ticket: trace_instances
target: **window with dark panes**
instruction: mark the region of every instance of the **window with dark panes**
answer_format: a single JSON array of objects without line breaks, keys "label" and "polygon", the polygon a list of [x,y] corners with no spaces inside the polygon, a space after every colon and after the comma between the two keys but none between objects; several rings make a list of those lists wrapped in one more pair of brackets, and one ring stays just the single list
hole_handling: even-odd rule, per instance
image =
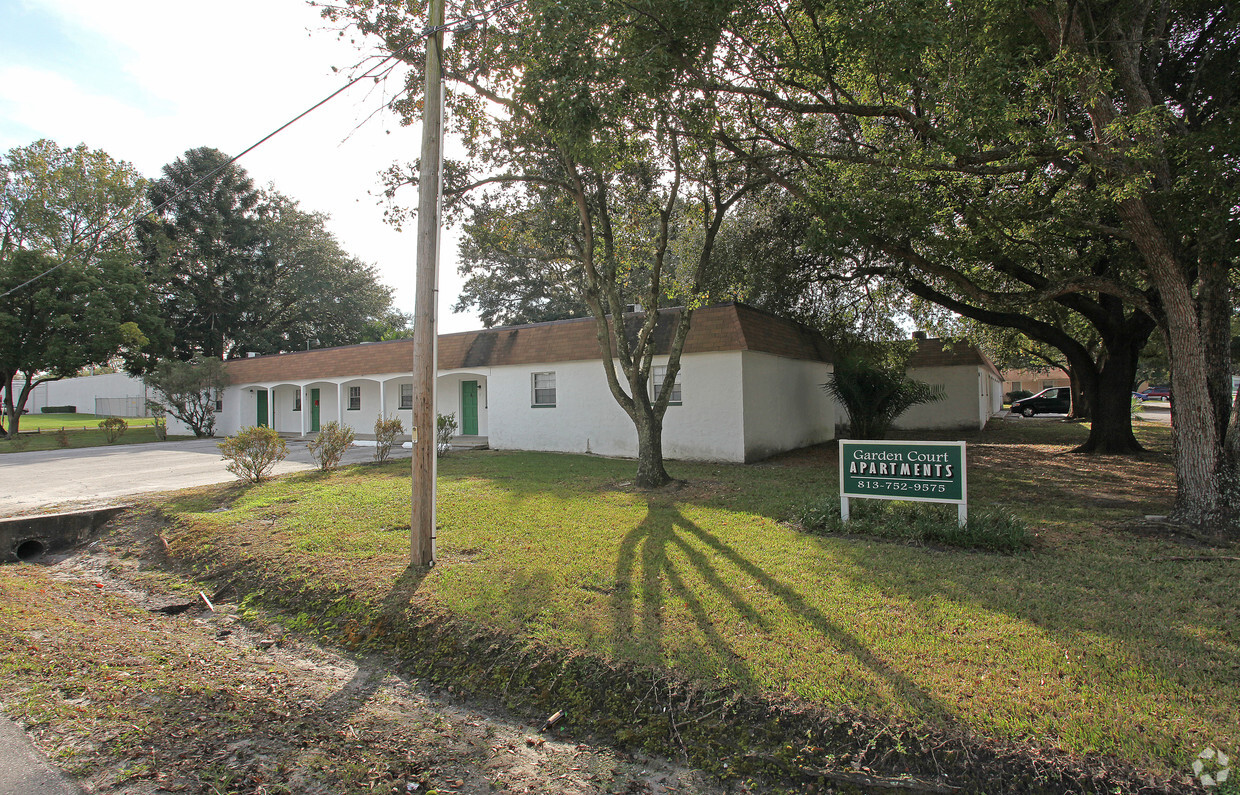
[{"label": "window with dark panes", "polygon": [[552,407],[556,405],[556,380],[554,372],[532,373],[533,407]]},{"label": "window with dark panes", "polygon": [[351,386],[349,389],[349,399],[348,410],[360,410],[361,406],[361,386]]},{"label": "window with dark panes", "polygon": [[[666,377],[667,366],[659,365],[652,366],[651,379],[652,400],[657,400]],[[673,385],[669,405],[678,405],[682,404],[681,385],[678,380]]]}]

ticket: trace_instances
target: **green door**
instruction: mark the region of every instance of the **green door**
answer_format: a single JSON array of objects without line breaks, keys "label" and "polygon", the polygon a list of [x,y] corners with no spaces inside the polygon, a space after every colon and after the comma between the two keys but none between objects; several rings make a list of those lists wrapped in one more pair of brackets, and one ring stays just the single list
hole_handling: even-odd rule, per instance
[{"label": "green door", "polygon": [[320,389],[310,389],[311,432],[318,432],[320,429]]},{"label": "green door", "polygon": [[478,434],[478,381],[462,381],[461,386],[461,408],[462,414],[461,431],[463,435],[470,436]]},{"label": "green door", "polygon": [[268,416],[268,390],[259,390],[257,393],[257,421],[256,426],[265,427],[269,425]]}]

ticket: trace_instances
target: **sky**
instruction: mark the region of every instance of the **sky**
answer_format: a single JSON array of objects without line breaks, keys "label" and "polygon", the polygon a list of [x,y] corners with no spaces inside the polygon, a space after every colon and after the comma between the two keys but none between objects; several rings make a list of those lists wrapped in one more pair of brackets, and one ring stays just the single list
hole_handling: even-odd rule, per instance
[{"label": "sky", "polygon": [[[210,146],[233,156],[346,83],[348,69],[375,51],[372,42],[341,37],[304,0],[215,0],[210,3],[151,0],[0,0],[0,152],[47,137],[64,148],[82,143],[129,162],[148,178],[159,178],[162,167],[193,147]],[[421,126],[403,127],[382,105],[400,83],[399,74],[388,86],[361,82],[239,161],[259,186],[272,185],[307,210],[330,214],[329,227],[349,253],[377,267],[382,281],[395,290],[395,306],[410,314],[414,309],[415,227],[399,232],[383,222],[378,172],[395,162],[408,162],[419,156]],[[481,328],[476,315],[450,312],[462,282],[456,273],[456,237],[448,231],[441,240],[439,333]],[[412,189],[401,200],[405,206],[417,205]]]}]

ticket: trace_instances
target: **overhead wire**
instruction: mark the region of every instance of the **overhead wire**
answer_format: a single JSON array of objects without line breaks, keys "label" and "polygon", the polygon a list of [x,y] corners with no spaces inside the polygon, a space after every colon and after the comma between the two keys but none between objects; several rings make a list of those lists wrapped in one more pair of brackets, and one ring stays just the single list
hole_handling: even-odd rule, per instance
[{"label": "overhead wire", "polygon": [[[308,115],[329,102],[362,80],[377,78],[375,71],[394,59],[398,59],[416,44],[437,33],[453,30],[459,26],[471,32],[479,21],[484,21],[497,12],[516,5],[525,0],[510,0],[499,5],[438,26],[425,28],[407,43],[389,54],[380,61],[272,131],[192,184],[180,190],[158,205],[136,215],[119,228],[109,234],[91,250],[103,248],[105,244],[131,229],[144,218],[157,213],[177,199],[202,185],[245,156]],[[61,268],[86,258],[85,252],[62,261],[22,283],[0,294],[0,298],[4,298],[42,279]],[[104,227],[116,220],[121,213],[117,213],[105,220]]]}]

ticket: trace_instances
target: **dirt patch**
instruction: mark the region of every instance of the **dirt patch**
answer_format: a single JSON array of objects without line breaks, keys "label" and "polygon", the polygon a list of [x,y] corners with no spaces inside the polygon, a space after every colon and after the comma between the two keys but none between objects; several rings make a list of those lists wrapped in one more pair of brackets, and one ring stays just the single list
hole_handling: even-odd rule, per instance
[{"label": "dirt patch", "polygon": [[[323,793],[365,792],[714,793],[725,789],[702,774],[664,761],[560,736],[509,716],[475,708],[450,693],[428,689],[401,673],[395,661],[378,655],[349,655],[292,636],[251,616],[226,596],[209,611],[198,586],[118,551],[117,542],[135,541],[131,531],[43,565],[0,568],[0,665],[6,673],[0,688],[4,709],[24,725],[38,747],[93,793]],[[156,608],[189,603],[195,606],[170,617]]]}]

